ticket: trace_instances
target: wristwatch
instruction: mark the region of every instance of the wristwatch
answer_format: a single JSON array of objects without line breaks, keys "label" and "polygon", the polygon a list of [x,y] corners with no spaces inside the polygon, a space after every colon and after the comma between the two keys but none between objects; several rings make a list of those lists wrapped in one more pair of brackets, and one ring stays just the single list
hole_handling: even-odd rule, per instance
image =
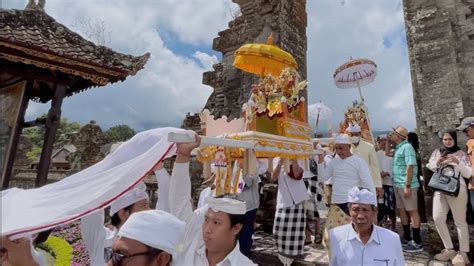
[{"label": "wristwatch", "polygon": [[411,188],[411,184],[406,184],[405,187],[407,188]]}]

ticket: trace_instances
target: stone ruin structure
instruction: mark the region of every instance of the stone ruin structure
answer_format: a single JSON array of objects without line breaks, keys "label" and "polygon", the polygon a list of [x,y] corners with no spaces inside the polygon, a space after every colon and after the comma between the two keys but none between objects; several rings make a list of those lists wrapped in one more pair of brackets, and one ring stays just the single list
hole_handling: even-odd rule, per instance
[{"label": "stone ruin structure", "polygon": [[102,159],[101,152],[101,148],[106,142],[105,137],[102,130],[98,124],[93,120],[89,122],[89,124],[85,125],[80,129],[78,134],[73,137],[72,143],[77,149],[71,161],[71,167],[74,172],[84,169],[96,163]]},{"label": "stone ruin structure", "polygon": [[[258,82],[258,76],[241,71],[233,66],[234,54],[239,47],[247,43],[267,43],[267,38],[272,34],[274,44],[292,54],[299,66],[298,71],[303,81],[307,76],[306,56],[307,46],[306,28],[307,24],[306,0],[231,0],[240,6],[241,14],[229,23],[229,28],[218,33],[218,37],[213,40],[213,49],[222,53],[222,62],[214,65],[214,70],[203,73],[203,84],[211,86],[214,90],[204,108],[209,110],[216,119],[225,116],[230,120],[241,117],[242,105],[249,100],[251,85]],[[270,231],[274,213],[274,202],[276,198],[276,187],[268,187],[263,193],[261,206],[266,206],[258,215],[258,221],[264,229]],[[202,174],[202,166],[197,162],[191,166],[192,175],[193,199],[197,200],[201,190]],[[193,115],[188,113],[182,124],[183,128],[200,131],[200,120],[198,114]],[[303,95],[306,99],[308,95]]]},{"label": "stone ruin structure", "polygon": [[[474,116],[474,0],[403,0],[411,70],[411,74],[417,124],[420,135],[420,145],[423,161],[427,161],[433,148],[438,142],[438,132],[448,128],[452,128],[460,124],[461,119],[466,116]],[[463,144],[463,138],[458,141]]]},{"label": "stone ruin structure", "polygon": [[[62,148],[74,147],[74,150],[65,159],[70,166],[63,169],[57,169],[50,166],[47,182],[50,183],[58,181],[65,177],[82,170],[98,162],[104,158],[100,151],[101,147],[105,144],[105,138],[101,128],[93,120],[88,124],[82,126],[78,133],[72,135],[68,142],[71,144],[63,146]],[[28,139],[22,136],[19,147],[18,154],[16,158],[14,172],[14,177],[11,185],[26,188],[34,187],[37,168],[36,170],[37,163],[27,162],[26,153],[31,150],[31,144]],[[54,165],[54,159],[51,164]]]},{"label": "stone ruin structure", "polygon": [[[242,104],[249,100],[251,85],[259,80],[256,75],[245,73],[233,66],[234,52],[245,43],[266,43],[269,36],[273,33],[273,43],[294,56],[299,66],[298,71],[302,79],[306,79],[306,58],[307,44],[306,29],[307,23],[306,0],[231,0],[240,6],[241,15],[229,22],[229,28],[218,33],[218,37],[213,40],[213,49],[222,53],[222,62],[214,65],[214,71],[203,73],[203,84],[211,86],[214,90],[208,100],[204,109],[209,109],[216,119],[226,115],[228,119],[240,118]],[[194,123],[199,123],[199,116],[187,114],[182,126],[189,129],[199,127]]]}]

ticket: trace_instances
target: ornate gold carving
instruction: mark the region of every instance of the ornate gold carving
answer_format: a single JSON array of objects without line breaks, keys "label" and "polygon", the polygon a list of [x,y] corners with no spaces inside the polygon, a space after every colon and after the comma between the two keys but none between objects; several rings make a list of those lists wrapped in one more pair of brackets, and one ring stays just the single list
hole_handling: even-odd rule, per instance
[{"label": "ornate gold carving", "polygon": [[282,135],[287,137],[300,139],[305,140],[309,140],[310,138],[311,132],[311,128],[308,126],[304,124],[299,123],[296,121],[288,120],[284,120],[280,121],[280,130]]}]

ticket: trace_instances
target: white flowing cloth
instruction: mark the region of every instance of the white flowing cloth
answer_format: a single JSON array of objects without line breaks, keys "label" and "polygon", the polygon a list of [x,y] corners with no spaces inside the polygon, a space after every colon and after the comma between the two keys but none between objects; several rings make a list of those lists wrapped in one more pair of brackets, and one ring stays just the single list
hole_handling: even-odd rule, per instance
[{"label": "white flowing cloth", "polygon": [[60,225],[69,223],[95,211],[105,208],[136,185],[162,160],[175,154],[175,145],[168,141],[168,132],[179,132],[184,130],[170,127],[154,129],[142,132],[123,144],[103,160],[92,166],[57,182],[33,189],[26,189],[12,188],[1,192],[1,234],[13,239],[31,235]]}]

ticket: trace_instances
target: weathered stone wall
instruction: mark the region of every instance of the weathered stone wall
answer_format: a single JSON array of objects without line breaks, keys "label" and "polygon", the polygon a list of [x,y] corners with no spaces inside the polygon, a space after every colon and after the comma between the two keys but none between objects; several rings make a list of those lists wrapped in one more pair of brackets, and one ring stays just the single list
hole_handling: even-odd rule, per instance
[{"label": "weathered stone wall", "polygon": [[[273,43],[294,55],[299,67],[299,72],[303,79],[306,79],[306,56],[307,44],[306,29],[307,23],[306,0],[232,0],[240,6],[241,15],[229,23],[229,29],[219,32],[213,43],[213,49],[222,52],[222,62],[213,66],[214,70],[203,74],[203,83],[213,87],[214,91],[209,98],[205,107],[211,111],[215,118],[219,118],[225,115],[230,119],[241,117],[241,105],[249,99],[251,84],[256,83],[258,79],[256,75],[244,73],[233,66],[234,52],[242,45],[246,43],[266,43],[269,35],[273,33]],[[184,124],[188,125],[186,118]]]},{"label": "weathered stone wall", "polygon": [[404,0],[405,20],[410,59],[412,84],[416,114],[417,124],[420,133],[421,149],[423,161],[427,161],[433,148],[438,142],[438,132],[448,128],[452,128],[460,124],[460,120],[466,116],[474,116],[474,0]]}]

